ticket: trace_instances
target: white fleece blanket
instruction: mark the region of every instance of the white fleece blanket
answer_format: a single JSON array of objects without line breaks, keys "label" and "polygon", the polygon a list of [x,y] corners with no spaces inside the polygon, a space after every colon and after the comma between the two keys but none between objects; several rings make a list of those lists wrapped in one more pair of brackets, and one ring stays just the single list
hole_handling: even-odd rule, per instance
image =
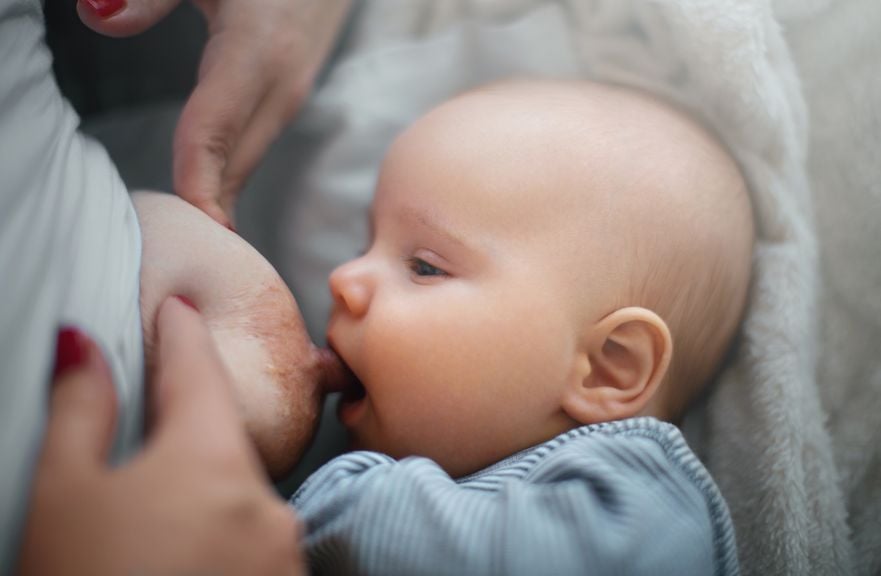
[{"label": "white fleece blanket", "polygon": [[[288,226],[284,228],[282,268],[299,299],[314,334],[322,332],[329,304],[325,278],[335,264],[353,255],[366,241],[365,214],[380,159],[393,136],[423,111],[465,88],[513,74],[590,78],[642,87],[682,104],[717,131],[740,162],[753,192],[759,231],[752,296],[738,351],[707,397],[688,418],[685,432],[724,492],[734,518],[744,574],[871,574],[881,569],[881,535],[877,413],[881,383],[878,354],[881,313],[874,291],[879,285],[878,249],[835,241],[835,229],[863,222],[868,236],[880,234],[872,225],[881,208],[855,193],[838,201],[830,189],[818,194],[820,207],[837,209],[840,218],[822,219],[833,241],[824,247],[824,270],[834,276],[822,298],[814,202],[806,172],[809,142],[808,115],[794,63],[771,4],[757,0],[713,0],[429,1],[375,0],[363,3],[342,56],[296,129],[314,144],[302,171],[289,182]],[[792,21],[819,13],[824,2],[801,6],[780,1],[776,8]],[[842,155],[850,154],[857,143],[844,141],[832,146]],[[865,169],[878,174],[877,162],[864,153]],[[848,259],[854,249],[869,260],[860,264]],[[812,164],[825,161],[824,152],[813,151]],[[830,183],[812,172],[817,185]],[[873,181],[875,202],[879,199],[877,179]],[[839,267],[857,275],[836,274]]]},{"label": "white fleece blanket", "polygon": [[821,291],[817,382],[849,523],[854,574],[881,574],[881,365],[881,218],[881,47],[881,4],[876,0],[792,0],[776,4],[804,84],[810,115],[809,175],[813,191],[820,251]]}]

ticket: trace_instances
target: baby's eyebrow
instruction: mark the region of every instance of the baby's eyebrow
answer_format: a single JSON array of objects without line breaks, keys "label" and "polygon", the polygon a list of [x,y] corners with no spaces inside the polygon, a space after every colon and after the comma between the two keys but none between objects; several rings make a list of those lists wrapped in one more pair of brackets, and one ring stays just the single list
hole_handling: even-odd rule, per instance
[{"label": "baby's eyebrow", "polygon": [[464,248],[468,248],[471,246],[461,236],[456,234],[451,228],[438,221],[433,215],[409,206],[405,206],[400,209],[398,214],[401,219],[415,221],[430,229],[434,232],[444,237],[450,241]]}]

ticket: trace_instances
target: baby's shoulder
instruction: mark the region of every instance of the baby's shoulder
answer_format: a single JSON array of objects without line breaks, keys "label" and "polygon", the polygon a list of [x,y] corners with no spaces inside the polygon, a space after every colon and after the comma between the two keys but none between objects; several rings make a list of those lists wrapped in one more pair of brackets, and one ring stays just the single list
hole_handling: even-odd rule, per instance
[{"label": "baby's shoulder", "polygon": [[701,484],[710,479],[709,474],[689,446],[677,426],[649,417],[642,417],[585,426],[571,430],[533,449],[531,456],[535,462],[530,475],[535,481],[540,477],[553,476],[556,469],[591,467],[599,466],[624,473],[633,474],[647,473],[652,477],[662,470],[677,471],[686,477],[691,483]]},{"label": "baby's shoulder", "polygon": [[683,475],[688,481],[701,485],[709,475],[687,444],[678,428],[668,423],[646,417],[584,426],[570,430],[548,441],[525,450],[458,481],[464,485],[500,481],[520,480],[536,483],[570,479],[584,474],[594,477],[601,473],[650,478],[662,470]]},{"label": "baby's shoulder", "polygon": [[[697,523],[707,526],[716,551],[718,565],[735,568],[737,564],[734,530],[727,504],[709,472],[688,445],[680,430],[674,425],[648,417],[642,417],[581,427],[569,431],[488,470],[494,477],[505,477],[504,469],[520,468],[520,481],[530,485],[548,485],[574,493],[584,490],[603,502],[603,507],[623,515],[644,518],[643,510],[649,505],[661,517],[677,523]],[[498,489],[506,489],[503,481]]]}]

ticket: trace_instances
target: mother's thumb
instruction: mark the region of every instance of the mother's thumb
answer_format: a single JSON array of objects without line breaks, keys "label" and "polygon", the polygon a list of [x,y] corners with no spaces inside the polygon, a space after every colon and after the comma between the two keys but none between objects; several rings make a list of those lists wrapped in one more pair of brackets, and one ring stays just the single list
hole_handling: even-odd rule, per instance
[{"label": "mother's thumb", "polygon": [[179,4],[181,0],[77,0],[77,11],[82,22],[97,32],[108,36],[117,37],[129,36],[140,33],[154,25],[163,18]]},{"label": "mother's thumb", "polygon": [[106,460],[111,445],[116,416],[115,394],[109,370],[97,345],[80,331],[70,328],[63,328],[58,332],[55,369],[51,392],[50,408],[43,453],[43,465],[69,467],[82,467],[100,465]]}]

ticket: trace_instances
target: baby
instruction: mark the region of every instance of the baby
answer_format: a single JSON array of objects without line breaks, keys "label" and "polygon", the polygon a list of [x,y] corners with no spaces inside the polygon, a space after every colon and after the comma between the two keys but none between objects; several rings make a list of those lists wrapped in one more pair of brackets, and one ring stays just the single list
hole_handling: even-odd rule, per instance
[{"label": "baby", "polygon": [[354,375],[337,411],[358,452],[339,457],[311,476],[291,501],[308,526],[307,546],[315,572],[396,574],[623,573],[730,574],[738,572],[731,519],[719,491],[672,424],[717,371],[734,338],[748,293],[754,228],[748,192],[736,164],[712,135],[677,109],[636,91],[584,82],[517,81],[489,86],[450,100],[414,123],[393,143],[382,168],[370,216],[371,238],[367,253],[335,269],[329,280],[334,303],[327,339]]}]

